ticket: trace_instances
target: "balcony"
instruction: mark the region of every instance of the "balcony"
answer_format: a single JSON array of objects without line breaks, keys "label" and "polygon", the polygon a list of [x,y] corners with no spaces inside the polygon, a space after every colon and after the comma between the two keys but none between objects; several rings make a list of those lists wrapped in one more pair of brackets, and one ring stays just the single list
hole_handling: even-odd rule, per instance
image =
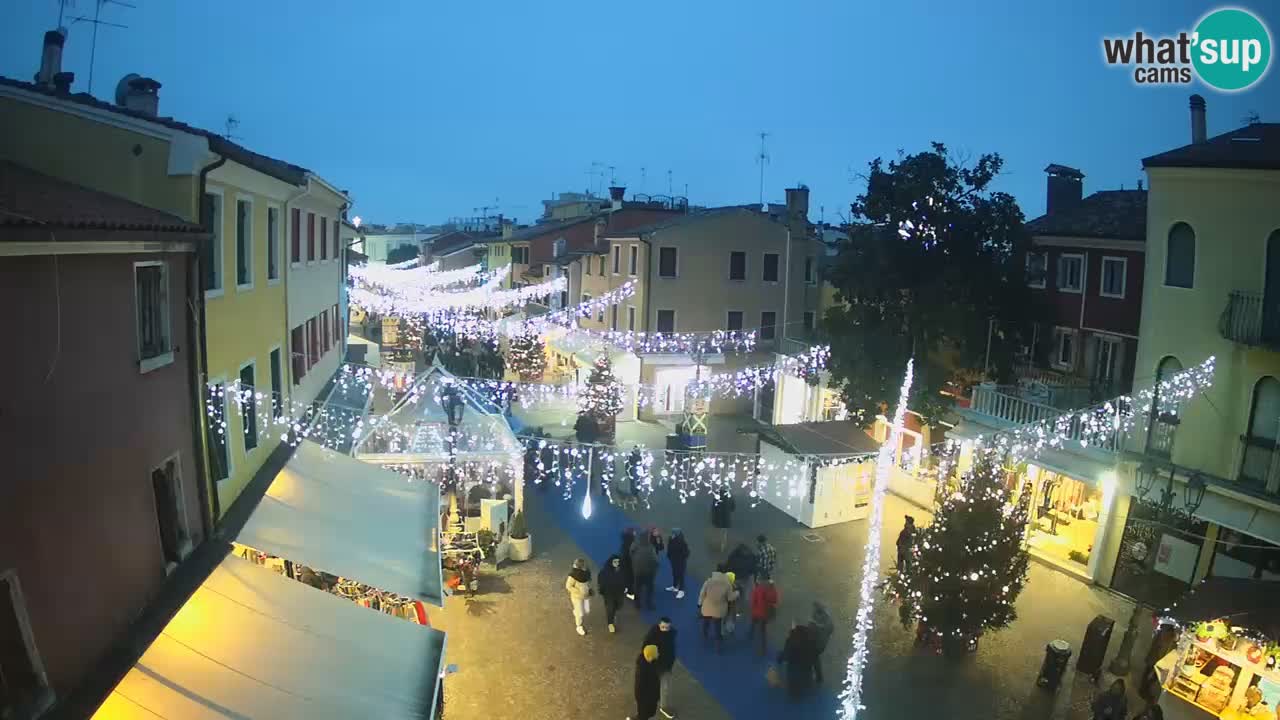
[{"label": "balcony", "polygon": [[[1069,416],[1070,410],[1028,399],[1022,395],[1019,387],[982,384],[974,388],[969,411],[1000,421],[1000,425],[1015,426],[1054,420],[1054,428],[1069,440],[1081,441],[1086,438],[1084,425],[1079,416],[1091,411],[1085,408]],[[1115,452],[1123,448],[1124,439],[1119,433],[1113,433],[1099,444],[1095,437],[1091,442],[1090,447],[1105,452]]]},{"label": "balcony", "polygon": [[1280,303],[1273,300],[1269,307],[1264,294],[1241,291],[1234,291],[1229,294],[1228,302],[1220,318],[1219,327],[1222,338],[1251,347],[1280,350]]}]

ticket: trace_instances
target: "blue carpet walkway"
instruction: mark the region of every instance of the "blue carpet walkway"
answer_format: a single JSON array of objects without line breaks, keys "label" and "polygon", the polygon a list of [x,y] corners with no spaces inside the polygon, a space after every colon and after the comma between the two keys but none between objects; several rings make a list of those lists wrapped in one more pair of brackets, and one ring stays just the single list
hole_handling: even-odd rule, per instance
[{"label": "blue carpet walkway", "polygon": [[[716,654],[714,646],[703,642],[697,609],[697,594],[705,578],[690,576],[686,578],[687,594],[682,601],[661,589],[671,584],[669,565],[664,561],[656,582],[655,611],[642,611],[642,617],[652,626],[661,615],[671,617],[679,633],[677,658],[700,684],[737,720],[792,718],[834,719],[837,715],[838,702],[836,693],[843,681],[844,665],[835,656],[825,658],[826,682],[810,697],[801,701],[790,701],[782,689],[770,688],[764,677],[773,657],[759,658],[746,641],[747,617],[745,599],[740,601],[740,624],[734,637],[726,639],[724,654]],[[623,511],[599,497],[593,497],[593,512],[590,520],[581,517],[582,494],[578,491],[571,500],[564,500],[558,487],[544,493],[528,493],[526,498],[537,499],[591,561],[594,573],[619,548],[621,534],[626,527],[637,525]],[[771,630],[774,658],[789,628],[776,627]],[[672,701],[679,711],[678,698]]]}]

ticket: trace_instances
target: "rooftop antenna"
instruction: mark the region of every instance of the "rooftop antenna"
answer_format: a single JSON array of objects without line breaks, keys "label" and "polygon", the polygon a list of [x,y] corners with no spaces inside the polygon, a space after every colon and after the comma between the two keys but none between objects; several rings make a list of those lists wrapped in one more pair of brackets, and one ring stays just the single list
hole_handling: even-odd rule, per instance
[{"label": "rooftop antenna", "polygon": [[[104,25],[124,29],[128,29],[127,25],[119,24],[101,20],[100,18],[103,7],[108,4],[117,5],[135,10],[135,5],[119,0],[94,0],[95,10],[92,18],[83,15],[70,18],[72,23],[87,22],[93,25],[90,66],[87,93],[92,94],[94,67],[96,56],[96,44],[99,26]],[[60,11],[60,17],[67,1],[63,0],[63,7]]]},{"label": "rooftop antenna", "polygon": [[760,150],[756,158],[756,160],[760,167],[759,184],[759,201],[761,206],[764,206],[763,194],[765,167],[769,160],[769,156],[766,150],[766,139],[770,133],[764,132],[759,132],[760,144]]},{"label": "rooftop antenna", "polygon": [[673,197],[672,180],[672,172],[669,168],[667,172],[668,186],[668,197]]},{"label": "rooftop antenna", "polygon": [[616,173],[616,167],[611,165],[608,167],[610,178],[610,186],[617,186]]},{"label": "rooftop antenna", "polygon": [[641,167],[640,170],[641,175],[640,190],[642,193],[646,191],[647,172],[645,167]]},{"label": "rooftop antenna", "polygon": [[228,114],[225,120],[225,128],[224,137],[228,140],[234,141],[238,137],[235,133],[239,126],[240,122],[235,114]]}]

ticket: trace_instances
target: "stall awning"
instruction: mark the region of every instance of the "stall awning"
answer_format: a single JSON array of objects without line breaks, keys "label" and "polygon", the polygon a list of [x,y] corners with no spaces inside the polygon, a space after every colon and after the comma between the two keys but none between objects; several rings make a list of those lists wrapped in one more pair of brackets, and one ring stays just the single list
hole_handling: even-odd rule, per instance
[{"label": "stall awning", "polygon": [[126,718],[182,720],[224,720],[228,718],[393,718],[416,719],[432,717],[445,642],[444,633],[375,611],[285,577],[229,554],[188,600],[92,717],[103,720]]},{"label": "stall awning", "polygon": [[1280,581],[1275,581],[1222,577],[1213,577],[1204,580],[1185,595],[1164,614],[1184,624],[1213,621],[1222,619],[1234,626],[1242,627],[1264,635],[1272,639],[1280,639]]},{"label": "stall awning", "polygon": [[274,480],[235,542],[335,575],[353,579],[376,588],[443,606],[440,559],[434,545],[440,506],[438,487],[324,448],[314,442],[304,441]]}]

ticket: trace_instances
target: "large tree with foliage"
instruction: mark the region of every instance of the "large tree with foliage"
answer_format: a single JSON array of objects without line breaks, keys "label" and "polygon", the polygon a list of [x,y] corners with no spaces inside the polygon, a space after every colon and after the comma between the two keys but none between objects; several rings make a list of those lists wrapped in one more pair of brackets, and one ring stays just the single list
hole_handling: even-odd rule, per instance
[{"label": "large tree with foliage", "polygon": [[420,251],[416,246],[410,245],[400,245],[388,250],[386,262],[389,265],[403,263],[420,257]]},{"label": "large tree with foliage", "polygon": [[940,506],[931,525],[918,530],[898,571],[890,577],[890,587],[902,602],[900,609],[904,622],[918,622],[918,638],[934,644],[949,654],[960,654],[975,647],[979,638],[988,631],[1007,627],[1016,617],[1015,601],[1026,583],[1029,561],[1022,537],[1028,520],[1027,492],[1015,502],[1004,481],[1005,472],[994,455],[978,452],[974,464]]},{"label": "large tree with foliage", "polygon": [[866,191],[854,201],[848,242],[842,242],[826,277],[837,290],[837,305],[823,319],[832,347],[831,373],[854,417],[868,425],[896,395],[908,357],[917,361],[910,408],[928,418],[935,418],[946,406],[940,392],[954,378],[985,367],[990,318],[997,319],[997,332],[991,334],[990,362],[993,376],[1007,375],[1036,314],[1025,278],[1025,255],[1029,241],[1023,227],[1023,215],[1013,197],[990,187],[1004,164],[999,154],[985,154],[969,165],[956,162],[941,143],[933,143],[932,149],[885,163],[878,158],[870,163]]},{"label": "large tree with foliage", "polygon": [[523,381],[541,381],[546,367],[545,346],[538,332],[528,332],[512,338],[509,347],[510,364],[513,370],[517,372]]}]

